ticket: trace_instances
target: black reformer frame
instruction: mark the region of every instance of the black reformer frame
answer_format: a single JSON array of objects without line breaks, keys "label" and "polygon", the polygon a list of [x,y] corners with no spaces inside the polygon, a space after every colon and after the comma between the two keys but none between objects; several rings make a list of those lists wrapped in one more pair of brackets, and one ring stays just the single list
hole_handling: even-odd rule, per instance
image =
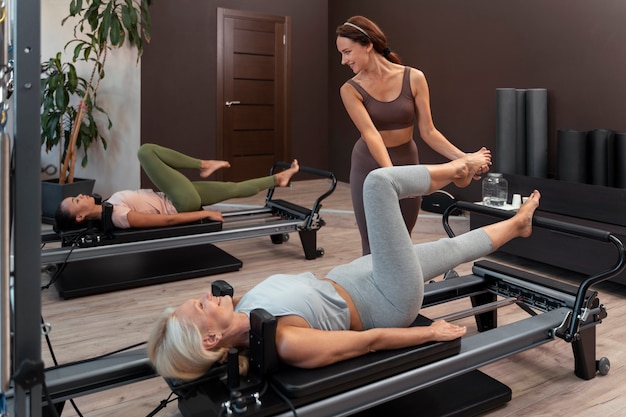
[{"label": "black reformer frame", "polygon": [[[60,241],[64,244],[60,248],[41,249],[41,265],[53,264],[64,270],[53,279],[60,296],[66,299],[153,284],[235,271],[242,267],[243,262],[212,244],[223,241],[269,235],[273,243],[280,244],[287,240],[290,232],[298,232],[306,259],[312,260],[323,255],[323,249],[317,247],[317,231],[326,223],[320,216],[321,202],[335,190],[337,181],[333,173],[307,167],[300,167],[300,172],[330,179],[329,188],[316,199],[310,209],[284,200],[273,199],[274,187],[268,190],[264,207],[223,212],[225,223],[213,221],[178,226],[142,229],[117,229],[104,227],[99,223],[87,228],[57,234],[52,231],[42,234],[42,242]],[[289,164],[278,162],[271,167],[270,176],[278,168],[289,168]]]},{"label": "black reformer frame", "polygon": [[[258,371],[242,381],[229,382],[227,365],[215,368],[200,380],[181,385],[167,381],[179,396],[179,408],[185,417],[220,415],[228,407],[239,416],[293,416],[291,405],[300,417],[357,415],[375,407],[385,407],[451,383],[470,376],[470,385],[486,376],[476,370],[482,366],[552,341],[558,337],[572,344],[574,355],[574,372],[579,378],[587,380],[608,372],[608,360],[595,360],[596,327],[607,315],[606,310],[590,287],[620,272],[624,267],[626,253],[623,244],[610,233],[569,224],[535,218],[534,225],[555,229],[566,233],[607,242],[617,248],[617,262],[606,272],[590,277],[579,286],[574,286],[489,261],[480,261],[474,264],[471,275],[432,282],[425,286],[424,307],[467,297],[471,298],[475,309],[457,313],[457,317],[475,316],[479,332],[456,341],[425,345],[402,350],[377,352],[322,368],[310,370],[262,365],[252,366]],[[67,365],[46,371],[46,382],[53,402],[156,376],[143,351],[139,349],[94,361]],[[490,398],[478,398],[479,403],[466,414],[468,404],[459,404],[460,409],[450,415],[469,415],[502,404],[510,399],[510,390],[493,379],[487,379]],[[499,297],[512,300],[529,313],[529,317],[498,328],[496,312]],[[275,360],[264,359],[273,352],[272,317],[257,320],[261,336],[267,331],[261,354],[253,353],[253,362],[276,364]],[[476,205],[457,203],[458,207],[468,210],[492,210]],[[448,395],[439,402],[456,406]],[[513,214],[499,211],[493,214],[505,218]],[[452,234],[447,225],[447,214],[444,214],[444,228]],[[252,339],[251,346],[259,343]]]}]

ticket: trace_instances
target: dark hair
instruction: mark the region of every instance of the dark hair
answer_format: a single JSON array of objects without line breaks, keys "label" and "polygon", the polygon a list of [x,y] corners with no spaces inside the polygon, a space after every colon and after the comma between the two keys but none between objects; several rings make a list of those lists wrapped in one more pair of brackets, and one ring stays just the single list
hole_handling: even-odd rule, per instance
[{"label": "dark hair", "polygon": [[77,222],[73,216],[66,210],[62,208],[62,201],[58,206],[55,213],[55,221],[54,228],[55,232],[67,231],[79,228],[84,226]]},{"label": "dark hair", "polygon": [[[398,55],[390,50],[388,46],[386,36],[378,26],[374,22],[367,18],[362,16],[351,16],[346,22],[359,27],[357,28],[350,25],[342,24],[337,27],[336,31],[336,35],[350,39],[364,46],[372,44],[375,51],[382,55],[391,62],[398,64],[402,63]],[[358,28],[362,29],[362,33]]]}]

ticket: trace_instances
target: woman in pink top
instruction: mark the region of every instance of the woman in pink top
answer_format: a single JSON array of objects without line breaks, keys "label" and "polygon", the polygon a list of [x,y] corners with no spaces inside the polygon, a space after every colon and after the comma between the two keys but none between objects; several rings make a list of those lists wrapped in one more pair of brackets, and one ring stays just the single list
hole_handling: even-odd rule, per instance
[{"label": "woman in pink top", "polygon": [[[273,187],[283,187],[288,185],[292,176],[299,171],[298,161],[294,160],[289,168],[275,175],[240,182],[202,181],[191,181],[178,170],[181,169],[198,169],[202,178],[207,178],[216,170],[231,166],[227,161],[197,159],[155,144],[143,144],[138,151],[138,157],[144,171],[160,191],[146,190],[128,190],[115,193],[108,200],[113,206],[112,222],[117,228],[142,228],[168,226],[189,223],[209,218],[215,220],[224,221],[220,212],[205,210],[201,207],[232,198],[240,198],[254,195],[263,190]],[[102,205],[96,203],[94,198],[88,194],[65,198],[60,204],[55,215],[57,229],[65,230],[88,220],[99,220],[102,215]]]}]

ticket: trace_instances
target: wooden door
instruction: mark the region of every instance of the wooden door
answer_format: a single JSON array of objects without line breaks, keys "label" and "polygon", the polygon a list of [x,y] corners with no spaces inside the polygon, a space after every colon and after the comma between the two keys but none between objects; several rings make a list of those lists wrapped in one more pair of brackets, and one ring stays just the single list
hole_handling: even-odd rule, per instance
[{"label": "wooden door", "polygon": [[217,59],[218,64],[217,77],[217,157],[231,162],[231,168],[220,171],[223,180],[236,181],[267,175],[274,162],[289,160],[289,75],[289,17],[277,16],[218,8]]}]

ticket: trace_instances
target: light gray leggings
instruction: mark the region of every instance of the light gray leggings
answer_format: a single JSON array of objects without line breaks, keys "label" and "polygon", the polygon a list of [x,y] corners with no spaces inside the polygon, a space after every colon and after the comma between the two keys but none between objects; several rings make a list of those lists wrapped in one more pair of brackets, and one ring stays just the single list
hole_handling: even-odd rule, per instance
[{"label": "light gray leggings", "polygon": [[371,255],[363,256],[350,263],[333,268],[327,276],[345,288],[354,301],[364,328],[385,327],[405,327],[411,324],[421,309],[424,293],[424,282],[440,275],[462,263],[468,262],[489,254],[492,250],[492,242],[482,229],[476,229],[453,238],[445,238],[432,242],[413,244],[405,226],[398,201],[409,196],[419,196],[427,193],[430,185],[430,173],[424,165],[380,168],[371,172],[366,179],[363,194],[371,251]]}]

